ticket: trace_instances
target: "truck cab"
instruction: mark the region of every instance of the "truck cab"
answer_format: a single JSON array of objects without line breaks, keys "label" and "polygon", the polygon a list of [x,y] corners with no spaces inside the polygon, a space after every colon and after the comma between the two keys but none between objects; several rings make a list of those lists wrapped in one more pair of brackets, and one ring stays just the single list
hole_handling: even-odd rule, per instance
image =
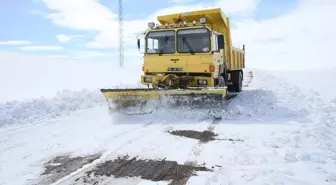
[{"label": "truck cab", "polygon": [[[219,85],[219,77],[224,77],[225,85],[229,85],[232,78],[231,69],[227,64],[230,63],[232,52],[230,33],[228,30],[228,21],[217,8],[211,10],[207,10],[168,15],[158,17],[160,24],[156,24],[153,22],[148,23],[148,29],[144,34],[144,57],[143,70],[144,74],[141,77],[142,84],[158,88],[165,88],[168,86],[176,88],[181,88],[186,87],[190,88],[195,87],[215,87]],[[140,50],[140,39],[138,39],[138,47]]]}]

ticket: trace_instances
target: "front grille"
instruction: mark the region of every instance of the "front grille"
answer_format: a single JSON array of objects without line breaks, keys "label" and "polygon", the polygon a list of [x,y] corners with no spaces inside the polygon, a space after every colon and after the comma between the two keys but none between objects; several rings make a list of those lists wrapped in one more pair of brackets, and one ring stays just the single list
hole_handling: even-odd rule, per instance
[{"label": "front grille", "polygon": [[172,72],[168,72],[170,73],[166,73],[166,75],[169,74],[174,74],[178,76],[198,76],[207,77],[211,77],[211,73],[186,73]]}]

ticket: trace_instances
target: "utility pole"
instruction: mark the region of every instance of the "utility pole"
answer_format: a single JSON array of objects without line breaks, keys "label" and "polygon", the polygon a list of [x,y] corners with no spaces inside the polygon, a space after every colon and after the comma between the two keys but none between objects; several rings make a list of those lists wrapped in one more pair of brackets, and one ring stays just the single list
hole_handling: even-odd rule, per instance
[{"label": "utility pole", "polygon": [[123,33],[123,2],[122,0],[118,0],[119,7],[118,11],[119,13],[119,17],[118,22],[119,20],[119,36],[118,51],[118,55],[119,67],[122,68],[123,68],[124,58],[124,50]]}]

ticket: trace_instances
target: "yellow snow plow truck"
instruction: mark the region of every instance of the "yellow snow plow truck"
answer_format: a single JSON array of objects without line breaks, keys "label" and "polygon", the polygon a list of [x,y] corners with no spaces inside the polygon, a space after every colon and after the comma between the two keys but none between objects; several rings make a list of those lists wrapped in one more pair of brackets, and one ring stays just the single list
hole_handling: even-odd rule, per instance
[{"label": "yellow snow plow truck", "polygon": [[[193,105],[210,108],[222,104],[230,93],[237,93],[242,90],[243,76],[243,69],[245,66],[245,47],[239,48],[233,47],[231,42],[230,23],[229,18],[218,8],[167,15],[157,17],[159,23],[152,22],[148,23],[148,28],[144,33],[144,48],[143,74],[141,77],[141,83],[146,87],[141,89],[101,89],[101,91],[109,102],[109,108],[113,111],[121,112],[127,109],[136,107],[141,112],[145,113],[146,107],[151,109],[169,105],[173,105],[176,109],[180,105],[189,108]],[[137,42],[138,48],[140,51],[140,40],[138,37]]]}]

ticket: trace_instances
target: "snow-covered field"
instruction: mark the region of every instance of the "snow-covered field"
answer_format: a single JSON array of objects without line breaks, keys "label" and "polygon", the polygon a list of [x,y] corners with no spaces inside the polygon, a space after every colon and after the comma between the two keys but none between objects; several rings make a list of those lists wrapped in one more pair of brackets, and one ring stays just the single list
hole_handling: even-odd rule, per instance
[{"label": "snow-covered field", "polygon": [[[336,184],[336,98],[332,102],[333,97],[326,99],[321,94],[326,92],[303,88],[303,84],[290,83],[272,72],[254,70],[254,77],[252,83],[244,91],[231,101],[221,114],[222,120],[216,123],[204,114],[197,114],[193,112],[170,111],[168,115],[159,112],[152,115],[131,117],[112,117],[108,114],[104,99],[98,91],[85,90],[77,92],[64,92],[53,98],[21,101],[0,104],[0,185],[37,184],[47,177],[41,175],[44,171],[44,163],[57,156],[67,155],[78,156],[90,155],[100,153],[99,158],[70,174],[66,174],[53,180],[59,184],[86,184],[77,180],[85,175],[85,171],[91,169],[97,164],[114,159],[121,155],[127,155],[144,159],[163,159],[176,161],[180,164],[194,164],[203,165],[213,171],[197,172],[197,176],[193,176],[188,179],[189,184],[282,184],[309,185]],[[176,129],[201,131],[210,130],[218,134],[217,140],[199,144],[198,140],[171,135],[167,131]],[[92,179],[100,184],[104,183],[141,185],[146,184],[158,184],[138,177],[129,178],[121,177],[116,179],[112,176]],[[160,182],[160,184],[169,184],[168,180]]]},{"label": "snow-covered field", "polygon": [[298,70],[286,71],[271,71],[272,74],[282,79],[291,84],[295,85],[299,87],[303,90],[312,90],[317,92],[321,95],[324,100],[331,100],[335,98],[336,96],[336,83],[335,79],[336,73],[335,75],[336,68],[324,68],[320,69],[319,68],[315,69]]},{"label": "snow-covered field", "polygon": [[23,101],[28,101],[32,99],[39,99],[42,97],[50,99],[65,90],[76,91],[81,91],[85,89],[92,91],[101,88],[108,88],[116,85],[121,86],[138,83],[140,79],[142,62],[140,57],[132,58],[127,58],[128,62],[125,64],[124,68],[120,69],[117,64],[109,60],[103,61],[68,60],[42,56],[32,55],[15,52],[0,51],[0,82],[2,90],[0,96],[0,103],[18,100]]}]

